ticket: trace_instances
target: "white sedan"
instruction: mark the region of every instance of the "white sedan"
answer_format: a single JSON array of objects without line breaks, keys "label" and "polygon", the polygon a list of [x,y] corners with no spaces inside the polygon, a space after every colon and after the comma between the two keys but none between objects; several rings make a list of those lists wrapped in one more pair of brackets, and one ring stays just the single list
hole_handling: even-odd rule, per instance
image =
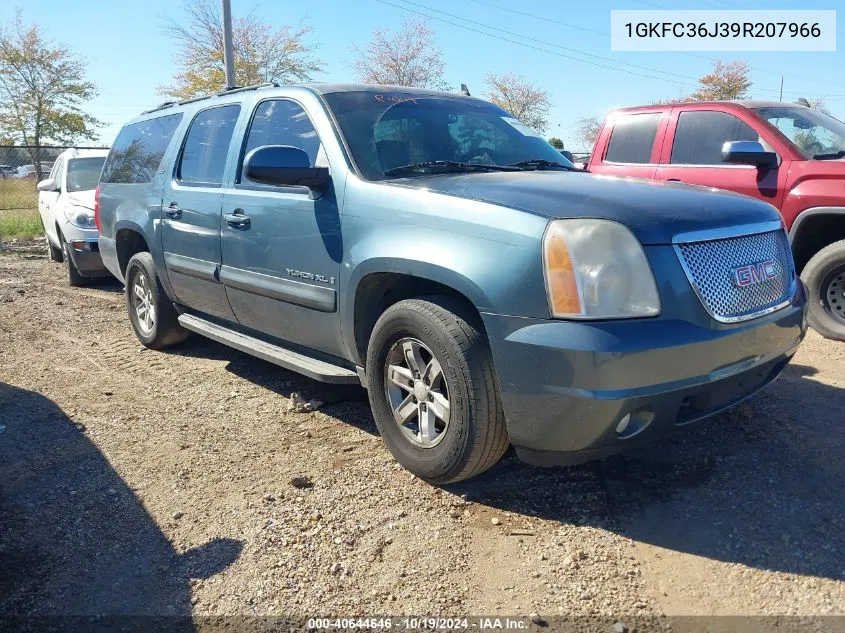
[{"label": "white sedan", "polygon": [[101,259],[98,244],[98,233],[94,219],[94,197],[99,178],[108,150],[86,150],[68,149],[61,153],[55,162],[48,178],[38,183],[39,197],[39,211],[47,238],[51,260],[65,263],[70,286],[83,286],[89,279],[110,276]]}]

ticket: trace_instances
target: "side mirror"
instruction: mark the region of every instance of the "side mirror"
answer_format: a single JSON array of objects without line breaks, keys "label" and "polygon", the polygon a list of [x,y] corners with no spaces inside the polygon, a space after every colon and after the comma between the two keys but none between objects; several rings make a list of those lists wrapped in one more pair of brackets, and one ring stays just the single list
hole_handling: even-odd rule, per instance
[{"label": "side mirror", "polygon": [[564,157],[571,162],[574,163],[574,158],[571,152],[567,150],[559,150],[562,156]]},{"label": "side mirror", "polygon": [[49,192],[53,192],[58,190],[57,184],[55,180],[56,179],[48,178],[37,183],[37,189],[40,191]]},{"label": "side mirror", "polygon": [[761,168],[773,169],[778,166],[778,155],[774,152],[769,152],[765,150],[761,143],[754,141],[732,141],[725,142],[722,148],[722,154],[723,162],[739,164],[745,164],[754,165]]},{"label": "side mirror", "polygon": [[325,189],[330,179],[329,170],[325,167],[311,167],[308,155],[302,150],[293,146],[269,145],[256,148],[249,152],[244,160],[243,173],[245,177],[251,181],[262,184],[281,186],[304,186],[319,191]]}]

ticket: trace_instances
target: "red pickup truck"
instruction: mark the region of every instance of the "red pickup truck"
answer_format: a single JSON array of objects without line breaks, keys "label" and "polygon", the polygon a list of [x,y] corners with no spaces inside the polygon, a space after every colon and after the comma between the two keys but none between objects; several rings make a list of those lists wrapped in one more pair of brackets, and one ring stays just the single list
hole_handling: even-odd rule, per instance
[{"label": "red pickup truck", "polygon": [[827,338],[845,341],[845,123],[819,111],[795,104],[757,101],[726,101],[666,104],[622,109],[612,112],[605,121],[586,167],[593,173],[685,183],[730,190],[769,202],[780,211],[789,234],[797,270],[808,289],[810,325]]}]

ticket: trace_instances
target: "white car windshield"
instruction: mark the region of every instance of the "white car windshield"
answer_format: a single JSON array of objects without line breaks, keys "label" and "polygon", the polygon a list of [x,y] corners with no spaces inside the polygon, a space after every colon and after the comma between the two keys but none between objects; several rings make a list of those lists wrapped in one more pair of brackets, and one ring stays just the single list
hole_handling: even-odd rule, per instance
[{"label": "white car windshield", "polygon": [[835,159],[845,157],[845,123],[821,111],[803,107],[790,107],[765,107],[755,109],[756,113],[783,133],[799,150],[806,158],[819,159]]},{"label": "white car windshield", "polygon": [[72,192],[95,189],[98,183],[99,178],[105,159],[104,155],[99,157],[90,157],[70,159],[68,163],[67,178],[67,191]]}]

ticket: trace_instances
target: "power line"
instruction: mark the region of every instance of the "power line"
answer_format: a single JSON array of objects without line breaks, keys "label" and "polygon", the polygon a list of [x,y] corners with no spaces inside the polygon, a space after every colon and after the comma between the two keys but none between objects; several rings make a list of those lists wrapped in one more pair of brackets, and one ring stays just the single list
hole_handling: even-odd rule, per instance
[{"label": "power line", "polygon": [[[580,26],[539,15],[506,7],[484,0],[469,0],[475,3],[502,11],[582,31],[610,38],[610,33]],[[677,54],[693,57],[714,62],[716,58],[687,51],[677,51]],[[749,69],[759,72],[775,75],[779,77],[784,76],[781,72],[753,66]],[[813,83],[830,86],[829,82],[812,78],[801,77],[799,80]],[[775,94],[780,92],[779,89],[767,88],[758,88],[758,90]],[[798,96],[806,96],[806,91],[785,91]],[[845,97],[845,93],[827,95],[822,98],[837,97]],[[788,75],[784,75],[788,78],[795,78]],[[663,74],[663,70],[657,70]],[[652,3],[652,6],[659,6]],[[664,10],[664,7],[657,7]]]},{"label": "power line", "polygon": [[[421,16],[484,35],[576,61],[611,70],[620,71],[647,78],[671,83],[675,85],[694,88],[698,87],[698,78],[632,63],[620,61],[524,35],[508,30],[458,16],[454,14],[416,3],[411,0],[396,0],[404,4],[398,5],[386,0],[376,0],[379,2]],[[414,10],[402,5],[409,5],[488,29],[545,46],[567,51],[583,56],[605,61],[628,68],[619,68],[560,53],[528,44],[523,41],[515,40],[492,33],[458,23],[426,13]],[[665,74],[696,82],[690,83],[666,78]],[[778,89],[757,88],[757,92],[767,92],[778,94]],[[627,70],[633,68],[650,73],[657,73],[665,76],[656,76]],[[803,96],[807,93],[797,91],[793,94]],[[488,4],[479,0],[472,0],[484,4]]]}]

